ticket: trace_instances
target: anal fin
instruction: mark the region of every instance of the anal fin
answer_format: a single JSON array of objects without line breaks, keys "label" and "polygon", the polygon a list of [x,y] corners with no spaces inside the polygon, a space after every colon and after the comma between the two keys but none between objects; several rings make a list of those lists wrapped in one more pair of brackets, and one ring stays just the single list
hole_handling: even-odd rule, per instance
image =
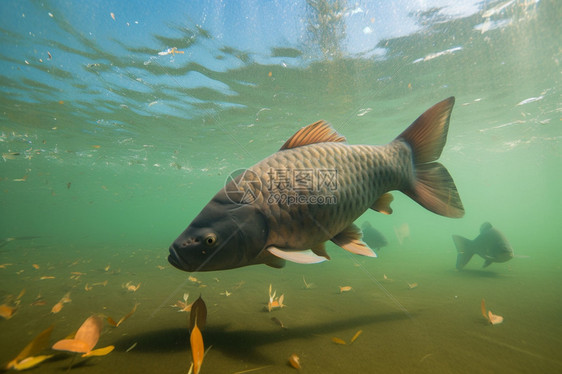
[{"label": "anal fin", "polygon": [[323,242],[311,248],[311,250],[315,255],[319,256],[324,257],[328,260],[330,260],[331,259],[327,252],[325,248],[325,243]]},{"label": "anal fin", "polygon": [[372,209],[378,212],[388,215],[392,214],[393,211],[389,204],[394,200],[392,193],[385,193],[379,197],[375,202],[371,208]]},{"label": "anal fin", "polygon": [[348,251],[355,254],[371,257],[377,257],[376,253],[365,243],[361,240],[362,236],[361,231],[356,225],[352,224],[331,239],[335,244]]}]

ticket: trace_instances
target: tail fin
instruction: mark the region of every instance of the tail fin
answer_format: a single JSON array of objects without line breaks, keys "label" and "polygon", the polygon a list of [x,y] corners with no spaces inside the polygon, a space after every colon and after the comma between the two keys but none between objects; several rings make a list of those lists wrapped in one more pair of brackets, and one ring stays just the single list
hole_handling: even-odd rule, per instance
[{"label": "tail fin", "polygon": [[436,104],[430,108],[419,117],[402,133],[395,139],[408,143],[412,150],[415,174],[415,179],[411,187],[403,192],[428,210],[441,215],[458,219],[464,215],[464,209],[452,177],[444,166],[434,161],[438,159],[446,142],[450,116],[455,100],[453,96]]},{"label": "tail fin", "polygon": [[474,254],[470,247],[471,241],[463,237],[457,235],[453,235],[452,237],[458,252],[457,259],[456,268],[459,270],[463,269],[464,267],[470,260]]}]

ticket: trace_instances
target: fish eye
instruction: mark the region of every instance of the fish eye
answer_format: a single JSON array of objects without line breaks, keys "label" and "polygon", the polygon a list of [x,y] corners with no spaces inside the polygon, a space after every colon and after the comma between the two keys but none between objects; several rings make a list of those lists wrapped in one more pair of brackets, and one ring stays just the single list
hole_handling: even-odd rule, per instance
[{"label": "fish eye", "polygon": [[212,234],[208,234],[204,239],[205,244],[208,246],[213,246],[216,242],[217,239],[215,234],[211,233]]}]

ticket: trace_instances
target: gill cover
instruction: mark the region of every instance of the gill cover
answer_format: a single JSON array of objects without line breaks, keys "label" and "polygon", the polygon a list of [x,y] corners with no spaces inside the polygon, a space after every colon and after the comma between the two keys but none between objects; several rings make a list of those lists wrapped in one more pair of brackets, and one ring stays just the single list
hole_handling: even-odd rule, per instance
[{"label": "gill cover", "polygon": [[256,256],[264,247],[268,233],[265,219],[256,205],[252,204],[237,204],[228,199],[223,189],[213,198],[180,236],[174,242],[170,248],[169,262],[178,269],[188,271],[206,271],[230,269],[254,264]]}]

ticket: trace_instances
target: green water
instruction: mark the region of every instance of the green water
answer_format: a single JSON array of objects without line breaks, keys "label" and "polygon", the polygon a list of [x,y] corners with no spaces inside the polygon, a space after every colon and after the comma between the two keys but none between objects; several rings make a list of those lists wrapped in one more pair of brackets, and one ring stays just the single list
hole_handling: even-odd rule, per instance
[{"label": "green water", "polygon": [[[0,123],[0,148],[5,160],[0,162],[0,238],[11,238],[0,249],[0,303],[20,304],[12,319],[0,319],[0,364],[10,361],[37,334],[53,324],[52,344],[76,330],[89,315],[100,313],[118,320],[139,303],[136,312],[116,329],[105,323],[98,347],[115,344],[115,351],[104,357],[75,360],[71,372],[146,372],[187,373],[191,358],[186,314],[171,306],[189,292],[189,303],[201,294],[208,308],[205,346],[212,346],[205,359],[201,373],[232,373],[256,368],[269,373],[295,372],[288,364],[289,354],[299,354],[303,373],[371,372],[437,373],[562,372],[562,331],[560,199],[562,162],[560,4],[553,0],[529,4],[511,3],[494,17],[500,27],[482,30],[483,11],[461,18],[442,18],[436,10],[417,15],[424,28],[410,35],[381,40],[376,47],[386,49],[385,57],[368,57],[344,52],[331,56],[315,56],[310,51],[319,40],[310,34],[302,46],[280,45],[267,56],[257,56],[222,44],[219,36],[188,23],[181,36],[155,32],[156,45],[122,37],[119,51],[79,30],[77,24],[44,5],[34,4],[35,9],[54,11],[55,26],[33,36],[2,28]],[[298,128],[320,119],[328,120],[352,144],[383,144],[391,140],[432,104],[452,95],[456,97],[447,144],[440,159],[454,178],[466,210],[464,219],[438,217],[396,191],[392,216],[367,211],[357,222],[369,221],[390,241],[376,259],[353,256],[329,243],[330,262],[314,265],[289,264],[279,271],[262,265],[221,272],[191,274],[202,283],[194,283],[167,262],[169,245],[223,185],[230,171],[247,167],[276,151]],[[482,270],[483,259],[474,258],[463,272],[455,271],[456,251],[450,236],[455,233],[473,239],[486,220],[506,235],[517,257]],[[176,45],[180,49],[201,48],[215,58],[207,64],[196,62],[196,54],[179,54],[156,60],[157,52]],[[61,352],[35,369],[39,373],[59,373],[68,367],[72,359]],[[285,296],[286,308],[267,313],[268,285]],[[491,327],[479,312],[482,297],[493,312],[504,317],[504,323]],[[21,17],[20,4],[3,3],[3,13]],[[411,235],[400,244],[394,230],[407,223]],[[57,314],[51,309],[68,291],[72,300]],[[189,84],[194,74],[205,76],[213,84]],[[54,49],[76,58],[58,62]],[[141,284],[136,293],[125,290],[126,283]],[[346,340],[348,345],[333,344],[332,336]],[[357,330],[364,331],[352,345],[348,343]],[[351,292],[339,293],[339,286],[352,286]],[[271,320],[272,316],[284,322],[285,330]],[[107,18],[111,9],[95,10]],[[302,278],[316,286],[307,289]],[[40,298],[46,305],[31,305]],[[194,34],[193,45],[185,41]]]}]

